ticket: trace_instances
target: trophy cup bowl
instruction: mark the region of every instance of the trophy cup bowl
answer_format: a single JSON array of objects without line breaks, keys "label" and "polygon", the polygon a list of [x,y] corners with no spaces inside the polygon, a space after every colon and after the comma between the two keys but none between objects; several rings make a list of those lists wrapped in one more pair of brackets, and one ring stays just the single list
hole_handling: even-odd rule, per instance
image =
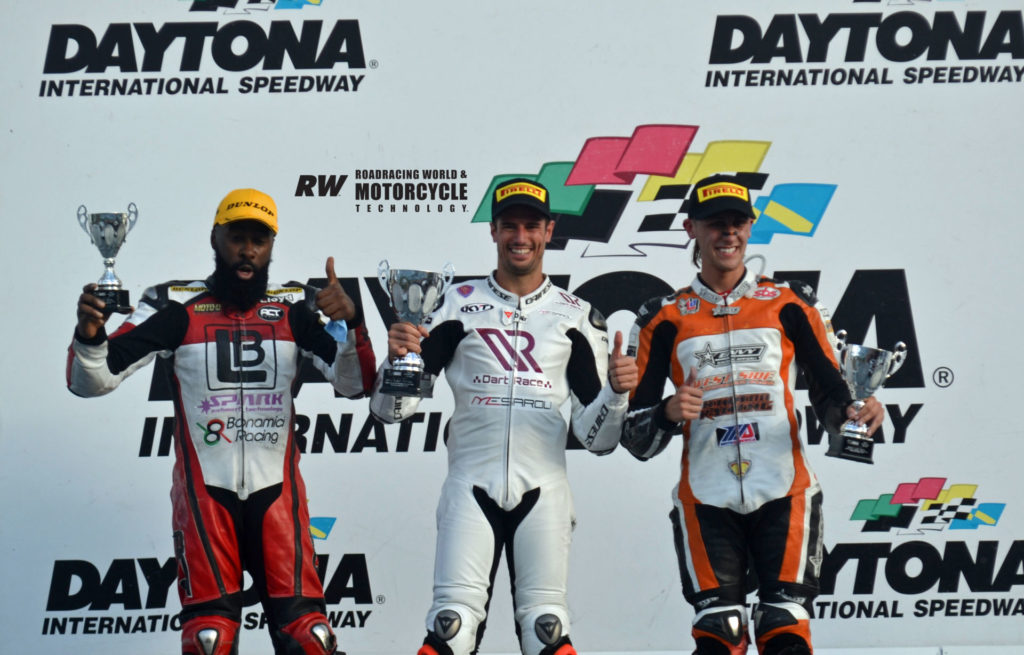
[{"label": "trophy cup bowl", "polygon": [[[450,263],[445,265],[442,273],[410,269],[391,269],[387,260],[382,260],[378,267],[378,279],[398,320],[421,326],[426,317],[436,308],[453,278],[454,270]],[[421,355],[410,352],[393,362],[391,368],[384,370],[380,391],[385,394],[402,397],[432,397],[431,388]]]},{"label": "trophy cup bowl", "polygon": [[97,248],[104,259],[105,271],[97,283],[97,288],[91,293],[105,302],[104,312],[130,313],[131,309],[128,290],[122,288],[122,283],[113,270],[116,257],[128,234],[135,226],[138,216],[137,206],[133,202],[128,205],[126,213],[89,213],[83,204],[77,209],[77,218],[80,225]]},{"label": "trophy cup bowl", "polygon": [[[853,406],[858,410],[865,405],[864,400],[874,394],[904,363],[907,350],[905,343],[901,341],[895,345],[893,351],[883,350],[860,345],[846,343],[847,332],[841,329],[836,335],[839,348],[841,373],[851,392],[854,401]],[[868,425],[858,425],[853,419],[843,424],[838,435],[830,436],[830,446],[826,455],[872,464],[873,439],[868,435]]]}]

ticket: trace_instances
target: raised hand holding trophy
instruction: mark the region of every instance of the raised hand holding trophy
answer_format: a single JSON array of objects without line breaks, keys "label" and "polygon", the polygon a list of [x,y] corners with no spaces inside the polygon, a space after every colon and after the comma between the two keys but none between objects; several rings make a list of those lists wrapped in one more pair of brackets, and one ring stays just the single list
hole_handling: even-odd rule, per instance
[{"label": "raised hand holding trophy", "polygon": [[124,213],[88,213],[86,207],[82,204],[77,211],[78,222],[104,258],[105,271],[92,294],[105,302],[104,312],[130,313],[131,309],[128,290],[122,288],[122,283],[113,270],[115,258],[129,231],[134,227],[138,217],[138,209],[132,201]]},{"label": "raised hand holding trophy", "polygon": [[[907,346],[901,341],[897,343],[892,352],[853,344],[846,344],[847,333],[844,329],[835,334],[839,345],[841,371],[854,399],[853,406],[858,409],[864,406],[864,400],[874,394],[902,365],[906,358]],[[844,423],[839,434],[830,437],[829,449],[826,455],[872,464],[873,439],[868,434],[868,425],[859,425],[851,420]]]},{"label": "raised hand holding trophy", "polygon": [[[391,269],[387,260],[381,260],[378,269],[378,277],[398,320],[418,325],[436,308],[453,278],[454,270],[450,263],[446,264],[442,273],[408,269]],[[380,391],[389,395],[403,397],[429,397],[429,390],[422,389],[424,362],[419,354],[410,352],[393,363],[391,368],[384,370]]]}]

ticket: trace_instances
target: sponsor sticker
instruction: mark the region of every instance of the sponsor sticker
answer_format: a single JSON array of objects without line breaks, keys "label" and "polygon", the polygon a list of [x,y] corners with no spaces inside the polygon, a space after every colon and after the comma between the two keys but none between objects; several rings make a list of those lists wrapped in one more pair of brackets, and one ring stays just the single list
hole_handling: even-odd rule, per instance
[{"label": "sponsor sticker", "polygon": [[[721,428],[716,428],[716,438],[719,446],[725,446],[734,445],[738,443],[748,443],[760,440],[758,425],[757,423],[750,423],[748,424],[742,424]],[[749,461],[746,467],[743,467],[739,474],[740,478],[744,474],[749,466]]]},{"label": "sponsor sticker", "polygon": [[745,201],[749,202],[749,197],[747,189],[742,186],[726,182],[720,182],[699,189],[700,202],[705,202],[713,198],[725,196],[737,197]]},{"label": "sponsor sticker", "polygon": [[509,197],[517,195],[525,195],[534,197],[542,202],[546,201],[547,191],[539,186],[525,182],[518,182],[516,183],[507,185],[500,187],[496,190],[496,200],[499,202]]},{"label": "sponsor sticker", "polygon": [[262,319],[269,322],[275,322],[280,320],[284,317],[284,312],[283,308],[276,306],[268,306],[261,306],[257,312],[257,315]]},{"label": "sponsor sticker", "polygon": [[770,300],[778,297],[781,293],[777,288],[771,287],[760,287],[752,293],[754,298],[762,300]]},{"label": "sponsor sticker", "polygon": [[690,315],[698,312],[700,307],[700,302],[699,298],[689,298],[685,299],[680,298],[678,305],[679,312],[683,315]]}]

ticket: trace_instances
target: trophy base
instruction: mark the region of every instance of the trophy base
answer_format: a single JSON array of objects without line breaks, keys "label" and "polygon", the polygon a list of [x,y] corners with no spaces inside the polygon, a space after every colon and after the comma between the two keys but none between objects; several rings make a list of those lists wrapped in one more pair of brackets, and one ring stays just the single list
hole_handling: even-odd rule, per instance
[{"label": "trophy base", "polygon": [[850,434],[845,432],[838,435],[829,435],[829,448],[825,455],[869,464],[874,464],[872,456],[874,441],[863,436]]},{"label": "trophy base", "polygon": [[96,288],[92,293],[106,304],[103,310],[104,314],[115,313],[129,314],[132,310],[129,298],[129,291],[125,289],[112,289]]}]

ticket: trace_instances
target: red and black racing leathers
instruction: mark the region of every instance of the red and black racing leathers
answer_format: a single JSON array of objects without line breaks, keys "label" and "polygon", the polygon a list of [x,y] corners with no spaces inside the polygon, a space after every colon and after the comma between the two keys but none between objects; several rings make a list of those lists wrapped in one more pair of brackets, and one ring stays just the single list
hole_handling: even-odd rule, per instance
[{"label": "red and black racing leathers", "polygon": [[173,372],[175,458],[172,487],[174,544],[179,566],[183,653],[234,653],[242,605],[242,570],[248,570],[262,599],[277,653],[320,653],[333,651],[333,638],[326,623],[322,586],[315,569],[304,483],[298,469],[299,451],[293,439],[292,387],[302,359],[307,357],[344,397],[358,397],[371,388],[375,372],[374,354],[360,316],[349,322],[343,341],[336,341],[325,329],[313,303],[314,290],[292,282],[286,286],[271,285],[258,305],[244,312],[225,309],[204,281],[165,283],[145,290],[138,307],[109,339],[103,330],[91,341],[76,335],[68,351],[67,383],[71,392],[85,397],[105,394],[117,387],[123,379],[159,356],[171,360]]}]

